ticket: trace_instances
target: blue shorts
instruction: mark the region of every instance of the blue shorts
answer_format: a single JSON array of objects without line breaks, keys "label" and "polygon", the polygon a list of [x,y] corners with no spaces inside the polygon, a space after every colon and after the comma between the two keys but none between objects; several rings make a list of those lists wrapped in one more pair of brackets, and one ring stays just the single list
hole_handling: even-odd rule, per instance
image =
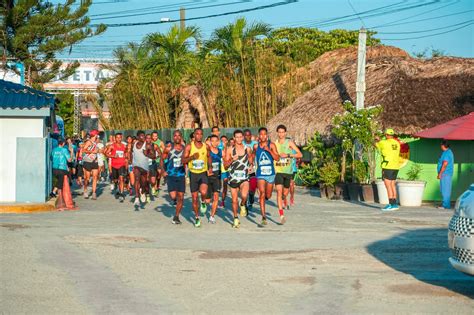
[{"label": "blue shorts", "polygon": [[185,186],[186,181],[184,176],[176,177],[178,176],[168,176],[167,180],[168,192],[180,192],[185,193]]},{"label": "blue shorts", "polygon": [[222,173],[221,174],[221,179],[223,180],[229,178],[229,173],[228,172],[224,172]]},{"label": "blue shorts", "polygon": [[273,184],[275,181],[275,176],[277,175],[271,175],[267,176],[257,176],[257,180],[263,180],[269,183],[269,184]]}]

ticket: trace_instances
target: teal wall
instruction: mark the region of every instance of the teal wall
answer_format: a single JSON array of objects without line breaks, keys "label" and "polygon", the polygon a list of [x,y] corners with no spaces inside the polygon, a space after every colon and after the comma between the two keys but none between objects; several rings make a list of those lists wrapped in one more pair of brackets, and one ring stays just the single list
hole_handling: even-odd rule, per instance
[{"label": "teal wall", "polygon": [[48,138],[17,138],[16,167],[16,202],[45,202],[51,186],[51,176],[49,143]]},{"label": "teal wall", "polygon": [[[440,201],[441,197],[439,187],[439,180],[437,180],[437,167],[438,159],[441,153],[440,144],[441,139],[420,139],[406,138],[402,141],[409,143],[410,149],[410,160],[407,165],[400,170],[398,178],[403,179],[407,177],[406,175],[413,163],[419,164],[423,167],[420,180],[427,181],[423,199],[426,201]],[[468,188],[471,183],[474,183],[474,141],[449,141],[450,145],[453,152],[455,160],[452,193],[451,201],[454,201]],[[376,174],[377,178],[381,178],[380,156],[378,156]]]}]

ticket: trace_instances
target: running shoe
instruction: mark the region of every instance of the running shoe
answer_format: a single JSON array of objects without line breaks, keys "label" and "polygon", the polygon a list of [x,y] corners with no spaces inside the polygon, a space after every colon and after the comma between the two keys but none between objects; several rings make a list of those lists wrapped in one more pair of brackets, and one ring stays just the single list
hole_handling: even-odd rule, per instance
[{"label": "running shoe", "polygon": [[123,203],[125,198],[123,194],[120,194],[119,197],[119,202],[122,203]]},{"label": "running shoe", "polygon": [[114,191],[115,187],[116,186],[112,183],[110,186],[110,190],[113,191]]},{"label": "running shoe", "polygon": [[391,208],[392,212],[394,210],[399,210],[399,205],[397,204],[392,204]]},{"label": "running shoe", "polygon": [[283,224],[281,225],[285,224],[286,220],[285,216],[283,215],[281,216],[280,217],[280,224]]},{"label": "running shoe", "polygon": [[140,207],[140,201],[138,197],[135,197],[134,204],[134,206],[138,207],[139,205]]},{"label": "running shoe", "polygon": [[155,196],[154,197],[158,196],[158,192],[153,186],[151,189],[151,195]]},{"label": "running shoe", "polygon": [[178,225],[181,224],[181,221],[180,221],[178,216],[174,216],[172,220],[172,224]]},{"label": "running shoe", "polygon": [[388,211],[392,211],[392,205],[390,204],[386,205],[385,207],[381,208],[381,211],[388,212]]},{"label": "running shoe", "polygon": [[51,197],[49,198],[56,198],[57,196],[55,193],[51,192],[49,196]]},{"label": "running shoe", "polygon": [[194,226],[197,227],[201,227],[201,222],[200,218],[196,217],[195,219],[195,223]]},{"label": "running shoe", "polygon": [[262,217],[261,224],[263,226],[267,225],[267,221],[266,217]]},{"label": "running shoe", "polygon": [[83,195],[85,199],[88,199],[89,197],[89,193],[86,191],[84,191]]},{"label": "running shoe", "polygon": [[150,203],[151,201],[151,199],[149,195],[147,195],[146,198],[146,203]]},{"label": "running shoe", "polygon": [[214,224],[216,223],[216,221],[214,217],[215,216],[210,216],[209,219],[209,223]]},{"label": "running shoe", "polygon": [[235,228],[239,228],[240,226],[240,222],[238,218],[234,218],[232,227]]},{"label": "running shoe", "polygon": [[140,197],[139,198],[141,203],[145,203],[147,201],[147,197],[145,193],[140,193]]},{"label": "running shoe", "polygon": [[240,216],[242,217],[247,216],[247,211],[246,206],[242,205],[240,207]]},{"label": "running shoe", "polygon": [[205,214],[207,211],[207,207],[206,203],[201,202],[200,208],[200,212],[203,214]]},{"label": "running shoe", "polygon": [[92,193],[92,198],[90,199],[94,200],[97,200],[97,196],[96,193]]}]

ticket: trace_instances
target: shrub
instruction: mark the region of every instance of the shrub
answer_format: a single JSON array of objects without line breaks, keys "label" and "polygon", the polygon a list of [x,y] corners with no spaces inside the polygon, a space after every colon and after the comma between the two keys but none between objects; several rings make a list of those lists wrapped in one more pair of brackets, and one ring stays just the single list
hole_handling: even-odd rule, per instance
[{"label": "shrub", "polygon": [[414,181],[419,180],[422,169],[422,167],[420,164],[414,163],[411,167],[407,173],[407,179],[411,181]]},{"label": "shrub", "polygon": [[321,182],[324,186],[329,187],[334,187],[336,183],[337,183],[340,176],[339,164],[337,162],[333,161],[327,161],[329,162],[325,162],[319,172]]}]

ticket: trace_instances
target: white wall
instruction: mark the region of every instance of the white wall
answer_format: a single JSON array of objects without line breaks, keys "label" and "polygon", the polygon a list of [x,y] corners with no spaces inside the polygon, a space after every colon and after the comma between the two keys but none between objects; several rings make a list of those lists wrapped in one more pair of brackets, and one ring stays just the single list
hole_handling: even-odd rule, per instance
[{"label": "white wall", "polygon": [[[8,118],[0,117],[0,202],[15,202],[16,172],[16,137],[27,137],[42,138],[44,131],[44,124],[43,117],[33,118]],[[33,151],[31,158],[35,159],[34,153]],[[23,163],[28,163],[28,161],[23,161]]]}]

